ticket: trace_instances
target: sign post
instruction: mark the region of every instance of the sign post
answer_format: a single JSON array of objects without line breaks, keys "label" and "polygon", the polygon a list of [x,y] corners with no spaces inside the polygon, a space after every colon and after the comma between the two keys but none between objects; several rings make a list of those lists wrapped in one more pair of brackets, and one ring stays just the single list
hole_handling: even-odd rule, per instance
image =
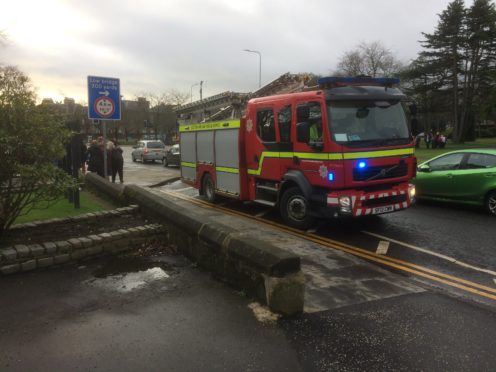
[{"label": "sign post", "polygon": [[106,179],[108,179],[107,154],[106,125],[106,120],[121,120],[120,89],[120,80],[115,78],[92,76],[88,76],[88,119],[103,121],[102,127],[104,146],[104,174]]}]

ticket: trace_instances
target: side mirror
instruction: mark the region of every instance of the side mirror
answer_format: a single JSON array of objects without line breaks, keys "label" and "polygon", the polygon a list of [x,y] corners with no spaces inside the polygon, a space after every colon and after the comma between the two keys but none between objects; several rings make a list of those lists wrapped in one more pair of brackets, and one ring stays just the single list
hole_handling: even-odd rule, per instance
[{"label": "side mirror", "polygon": [[299,142],[308,143],[310,139],[310,127],[308,122],[299,122],[301,123],[297,123],[296,127],[297,133],[297,141]]},{"label": "side mirror", "polygon": [[431,172],[431,170],[428,164],[423,164],[425,165],[420,165],[417,169],[417,171],[422,172],[427,172],[425,173]]}]

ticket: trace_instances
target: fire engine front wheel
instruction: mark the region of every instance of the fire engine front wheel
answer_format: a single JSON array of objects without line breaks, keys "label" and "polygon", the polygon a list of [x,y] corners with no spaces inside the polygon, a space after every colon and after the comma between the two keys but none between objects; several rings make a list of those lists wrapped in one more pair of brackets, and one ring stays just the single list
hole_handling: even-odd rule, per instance
[{"label": "fire engine front wheel", "polygon": [[309,202],[298,187],[292,187],[285,191],[281,199],[280,208],[281,215],[285,223],[290,226],[301,229],[305,229],[311,226],[314,222],[314,218],[309,213]]},{"label": "fire engine front wheel", "polygon": [[202,189],[207,201],[211,202],[211,203],[215,201],[215,186],[213,181],[210,175],[206,174],[203,179],[203,185]]}]

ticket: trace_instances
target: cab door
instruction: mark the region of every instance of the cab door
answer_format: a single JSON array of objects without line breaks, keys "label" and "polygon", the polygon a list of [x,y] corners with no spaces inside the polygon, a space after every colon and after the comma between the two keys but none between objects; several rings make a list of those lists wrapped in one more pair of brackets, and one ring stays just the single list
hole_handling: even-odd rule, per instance
[{"label": "cab door", "polygon": [[[293,135],[293,169],[299,169],[310,182],[313,185],[328,186],[328,154],[324,151],[327,133],[327,129],[325,125],[325,106],[320,101],[303,101],[296,103],[294,114],[293,116],[295,120]],[[307,141],[303,141],[297,137],[298,125],[306,125],[309,129],[309,136],[313,136]]]},{"label": "cab door", "polygon": [[279,169],[277,155],[277,141],[275,115],[273,107],[267,106],[260,107],[252,106],[247,116],[245,143],[245,157],[248,170],[248,175],[266,179],[276,179],[279,173]]}]

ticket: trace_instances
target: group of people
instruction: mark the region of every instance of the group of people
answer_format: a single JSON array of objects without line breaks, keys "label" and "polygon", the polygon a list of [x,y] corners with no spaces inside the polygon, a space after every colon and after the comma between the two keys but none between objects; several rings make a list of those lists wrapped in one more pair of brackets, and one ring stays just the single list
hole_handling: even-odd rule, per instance
[{"label": "group of people", "polygon": [[[106,150],[102,136],[95,140],[93,140],[87,151],[86,158],[89,171],[97,173],[100,177],[112,176],[112,182],[115,183],[116,176],[118,175],[120,183],[123,183],[123,150],[118,144],[116,140],[107,142]],[[104,154],[105,150],[107,155],[107,175],[105,175],[104,167]]]},{"label": "group of people", "polygon": [[446,145],[447,140],[446,136],[445,136],[439,132],[438,132],[434,135],[433,131],[429,129],[429,131],[424,133],[424,132],[418,134],[415,138],[415,147],[419,149],[422,138],[423,138],[426,145],[427,150],[428,149],[432,147],[432,149],[440,148],[444,148]]}]

